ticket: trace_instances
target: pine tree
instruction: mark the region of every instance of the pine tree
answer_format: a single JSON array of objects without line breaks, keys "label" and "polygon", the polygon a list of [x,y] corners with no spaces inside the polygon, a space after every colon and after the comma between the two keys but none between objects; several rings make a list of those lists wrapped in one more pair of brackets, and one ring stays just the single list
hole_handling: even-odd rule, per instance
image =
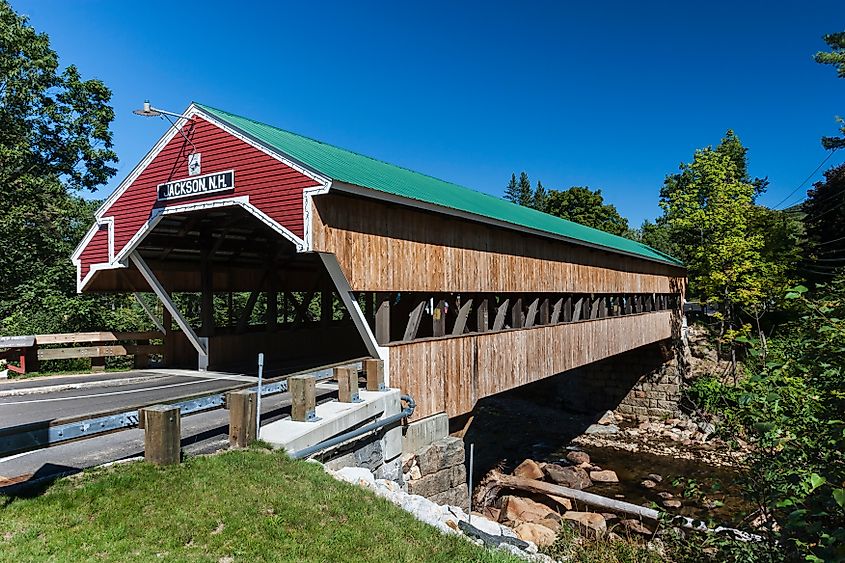
[{"label": "pine tree", "polygon": [[518,204],[527,207],[531,207],[533,200],[533,192],[529,178],[526,172],[522,171],[520,175],[518,185]]},{"label": "pine tree", "polygon": [[515,174],[513,172],[510,181],[506,187],[504,194],[504,199],[512,202],[518,204],[520,203],[519,193]]},{"label": "pine tree", "polygon": [[532,207],[537,210],[541,211],[545,211],[546,207],[547,194],[545,189],[540,181],[537,181],[537,186],[533,194],[533,200]]}]

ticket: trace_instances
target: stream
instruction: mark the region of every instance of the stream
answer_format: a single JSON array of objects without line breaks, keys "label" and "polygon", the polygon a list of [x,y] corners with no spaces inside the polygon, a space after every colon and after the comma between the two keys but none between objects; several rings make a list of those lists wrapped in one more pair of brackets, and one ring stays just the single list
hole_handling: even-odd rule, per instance
[{"label": "stream", "polygon": [[[530,396],[510,393],[488,398],[479,403],[464,438],[468,456],[470,444],[474,444],[474,462],[473,483],[478,483],[488,471],[495,468],[509,473],[525,459],[567,465],[565,454],[573,448],[589,453],[593,465],[616,472],[620,483],[596,483],[587,491],[639,505],[661,507],[668,494],[682,503],[681,508],[665,509],[669,512],[728,526],[739,527],[753,508],[741,495],[738,470],[727,467],[713,467],[696,460],[689,460],[637,451],[633,452],[610,447],[575,447],[571,442],[604,413],[591,416],[561,410]],[[663,477],[654,488],[646,488],[641,484],[651,473]]]}]

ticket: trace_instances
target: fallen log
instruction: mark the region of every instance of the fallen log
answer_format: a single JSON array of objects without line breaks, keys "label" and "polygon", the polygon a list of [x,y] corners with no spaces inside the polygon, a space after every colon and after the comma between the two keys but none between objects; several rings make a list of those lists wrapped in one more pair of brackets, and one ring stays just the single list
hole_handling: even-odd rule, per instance
[{"label": "fallen log", "polygon": [[578,490],[537,480],[503,474],[493,469],[479,486],[479,491],[476,495],[476,509],[490,504],[498,495],[499,490],[503,488],[520,490],[528,492],[569,498],[585,504],[615,512],[619,512],[653,520],[659,520],[660,513],[656,510]]},{"label": "fallen log", "polygon": [[762,536],[727,527],[709,528],[704,522],[683,516],[676,516],[653,509],[575,489],[532,479],[508,475],[492,470],[480,484],[474,497],[476,509],[480,509],[491,504],[498,496],[501,489],[514,489],[537,494],[564,497],[595,507],[618,513],[622,513],[654,521],[668,520],[671,525],[702,532],[719,533],[726,533],[741,541],[752,542],[764,541]]}]

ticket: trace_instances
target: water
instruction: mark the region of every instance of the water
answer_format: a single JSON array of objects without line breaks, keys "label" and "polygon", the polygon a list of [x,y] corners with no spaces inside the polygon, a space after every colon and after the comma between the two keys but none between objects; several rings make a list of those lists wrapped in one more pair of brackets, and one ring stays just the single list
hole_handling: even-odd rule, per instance
[{"label": "water", "polygon": [[[670,512],[737,528],[753,507],[742,498],[738,472],[732,468],[713,467],[698,461],[611,448],[577,447],[590,455],[592,464],[615,471],[621,482],[615,484],[595,483],[589,492],[644,506],[663,505],[659,492],[669,492],[684,505],[679,509],[666,509]],[[485,399],[476,409],[474,418],[465,437],[465,444],[475,443],[475,467],[473,482],[477,483],[493,467],[509,473],[526,458],[566,465],[565,456],[572,446],[571,441],[598,418],[564,411],[545,405],[533,398],[508,395]],[[658,474],[664,479],[652,489],[644,488],[641,483],[650,474]]]}]

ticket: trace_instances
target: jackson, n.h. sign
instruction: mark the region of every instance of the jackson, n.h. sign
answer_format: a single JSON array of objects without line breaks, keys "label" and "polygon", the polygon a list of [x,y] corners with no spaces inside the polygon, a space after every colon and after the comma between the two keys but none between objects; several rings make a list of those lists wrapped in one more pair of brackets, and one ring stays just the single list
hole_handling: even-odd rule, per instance
[{"label": "jackson, n.h. sign", "polygon": [[228,170],[169,182],[158,185],[158,200],[163,201],[205,195],[211,193],[225,191],[234,189],[234,170]]}]

